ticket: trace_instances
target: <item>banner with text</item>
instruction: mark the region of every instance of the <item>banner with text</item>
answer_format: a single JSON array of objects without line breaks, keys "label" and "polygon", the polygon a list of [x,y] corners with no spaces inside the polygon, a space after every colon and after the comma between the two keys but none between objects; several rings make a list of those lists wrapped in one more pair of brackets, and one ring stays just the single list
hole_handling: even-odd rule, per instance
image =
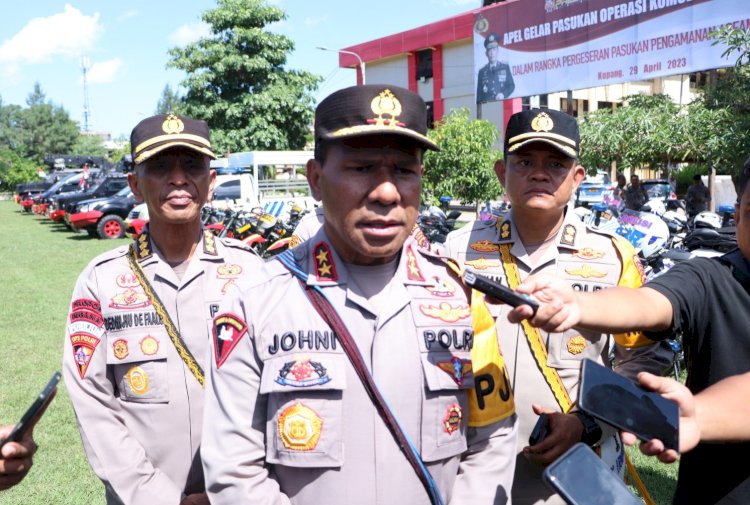
[{"label": "banner with text", "polygon": [[477,11],[474,21],[474,58],[476,97],[478,103],[502,99],[593,87],[688,73],[733,65],[736,58],[721,58],[726,46],[722,44],[713,45],[709,33],[723,25],[746,29],[750,26],[750,2],[743,0],[516,0]]}]

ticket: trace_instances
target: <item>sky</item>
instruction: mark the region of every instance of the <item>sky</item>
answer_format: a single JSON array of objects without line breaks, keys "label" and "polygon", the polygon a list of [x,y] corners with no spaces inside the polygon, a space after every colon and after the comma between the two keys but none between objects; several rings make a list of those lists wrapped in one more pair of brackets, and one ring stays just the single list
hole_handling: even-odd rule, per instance
[{"label": "sky", "polygon": [[[217,7],[217,0],[185,0],[178,2],[163,0],[130,0],[126,2],[87,0],[54,1],[50,0],[33,0],[14,4],[12,8],[3,10],[3,22],[0,28],[0,103],[27,106],[26,101],[35,84],[39,84],[48,101],[65,109],[73,120],[84,126],[84,93],[82,63],[86,65],[89,111],[88,130],[110,132],[113,138],[128,137],[133,126],[142,119],[155,113],[157,104],[167,83],[176,91],[185,76],[184,71],[166,68],[169,48],[183,46],[209,33],[200,16],[204,11]],[[266,0],[286,11],[287,19],[269,26],[268,30],[286,35],[295,42],[295,50],[288,57],[287,68],[312,72],[324,78],[315,97],[318,102],[334,91],[357,83],[355,69],[338,68],[338,53],[316,49],[320,46],[339,49],[414,28],[479,8],[481,0]]]}]

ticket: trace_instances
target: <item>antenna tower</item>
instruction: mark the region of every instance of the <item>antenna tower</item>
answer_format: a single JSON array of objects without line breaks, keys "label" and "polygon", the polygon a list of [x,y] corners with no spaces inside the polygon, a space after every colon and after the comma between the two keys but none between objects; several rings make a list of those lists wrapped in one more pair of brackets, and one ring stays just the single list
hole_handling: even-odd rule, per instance
[{"label": "antenna tower", "polygon": [[80,59],[81,68],[83,77],[83,91],[84,95],[83,110],[83,132],[89,132],[89,119],[90,115],[89,104],[88,90],[87,77],[87,73],[90,67],[90,61],[88,57],[82,56]]}]

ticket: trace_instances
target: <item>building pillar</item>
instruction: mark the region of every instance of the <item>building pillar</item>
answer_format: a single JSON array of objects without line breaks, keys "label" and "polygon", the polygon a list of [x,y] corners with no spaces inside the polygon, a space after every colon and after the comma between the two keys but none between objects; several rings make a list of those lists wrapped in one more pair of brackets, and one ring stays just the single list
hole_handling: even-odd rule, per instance
[{"label": "building pillar", "polygon": [[416,53],[414,52],[409,52],[407,55],[408,86],[409,90],[415,93],[418,93],[418,88],[416,76],[416,64],[417,66]]},{"label": "building pillar", "polygon": [[432,56],[433,72],[433,115],[434,121],[439,121],[444,116],[444,101],[442,97],[442,92],[444,75],[443,60],[443,46],[439,45],[435,49]]}]

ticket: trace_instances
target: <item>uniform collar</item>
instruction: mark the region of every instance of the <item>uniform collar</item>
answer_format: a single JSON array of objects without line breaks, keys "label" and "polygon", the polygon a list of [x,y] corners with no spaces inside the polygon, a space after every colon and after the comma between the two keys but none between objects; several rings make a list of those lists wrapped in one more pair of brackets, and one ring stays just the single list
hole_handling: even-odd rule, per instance
[{"label": "uniform collar", "polygon": [[[555,244],[558,248],[571,249],[577,249],[581,239],[585,226],[572,212],[566,212],[563,222],[555,237]],[[512,218],[512,211],[507,214],[496,218],[495,227],[498,244],[513,244],[517,241],[518,233]]]},{"label": "uniform collar", "polygon": [[[293,250],[297,263],[301,265],[307,274],[307,285],[330,286],[347,284],[349,275],[344,262],[338,254],[325,233],[325,229],[321,228],[315,235]],[[424,268],[425,256],[430,254],[419,246],[410,234],[403,246],[397,269],[395,275],[401,280],[404,285],[416,285],[431,286],[435,284],[434,279],[430,279]]]}]

